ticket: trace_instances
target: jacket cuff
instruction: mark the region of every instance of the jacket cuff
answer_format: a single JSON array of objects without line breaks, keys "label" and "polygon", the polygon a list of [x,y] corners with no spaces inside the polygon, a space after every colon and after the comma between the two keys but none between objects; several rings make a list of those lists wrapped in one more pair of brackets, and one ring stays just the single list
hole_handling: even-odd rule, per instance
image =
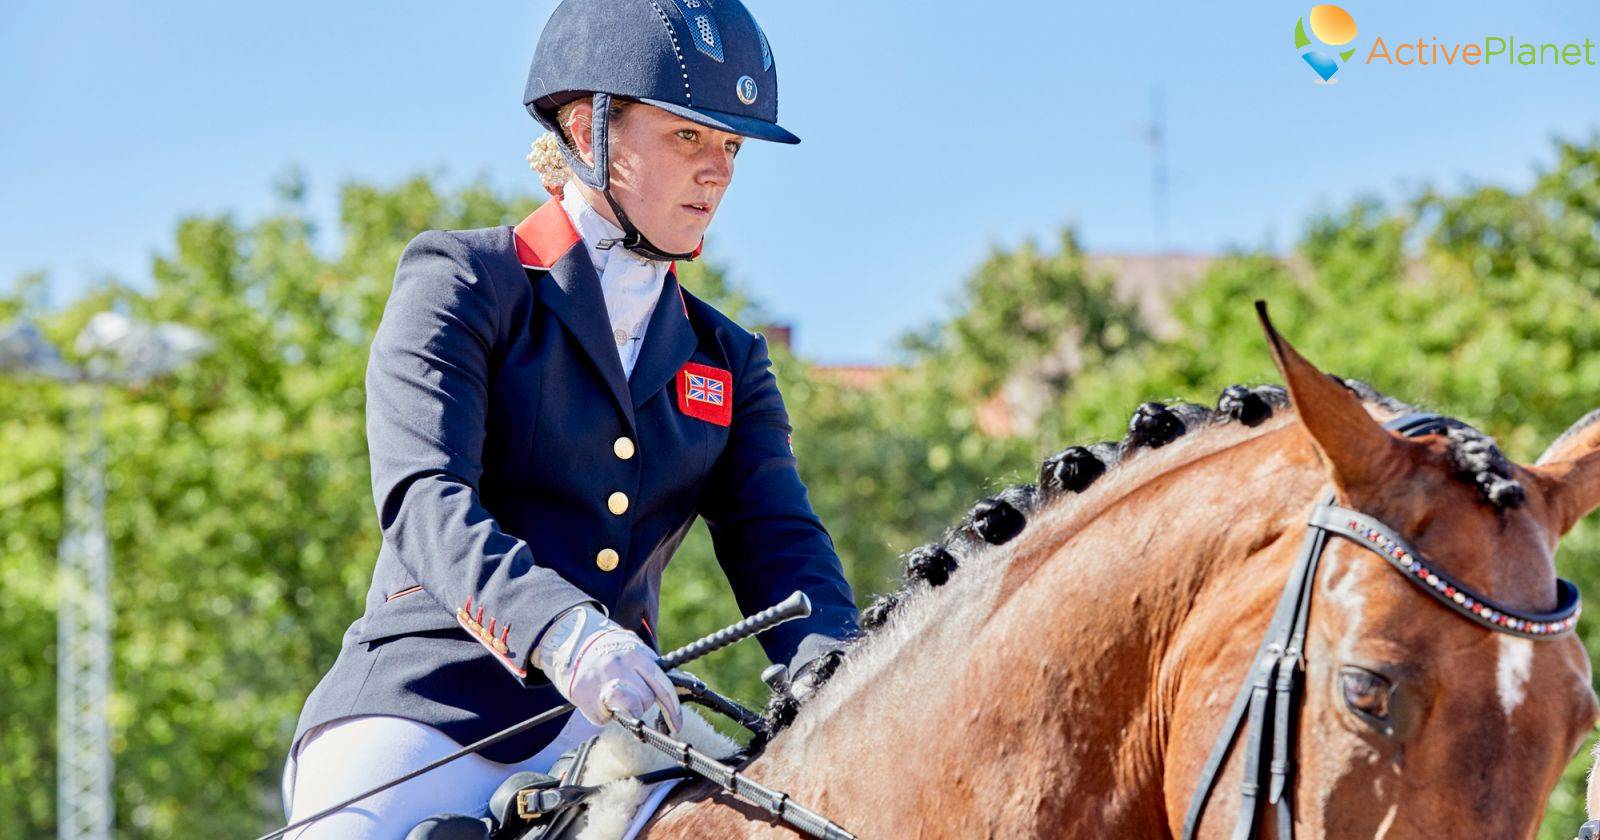
[{"label": "jacket cuff", "polygon": [[524,687],[548,684],[548,679],[531,662],[532,650],[538,639],[560,613],[584,603],[596,605],[604,613],[605,606],[575,587],[567,587],[560,598],[543,597],[530,620],[516,622],[489,614],[481,604],[474,606],[470,598],[455,614],[458,623],[475,639]]}]

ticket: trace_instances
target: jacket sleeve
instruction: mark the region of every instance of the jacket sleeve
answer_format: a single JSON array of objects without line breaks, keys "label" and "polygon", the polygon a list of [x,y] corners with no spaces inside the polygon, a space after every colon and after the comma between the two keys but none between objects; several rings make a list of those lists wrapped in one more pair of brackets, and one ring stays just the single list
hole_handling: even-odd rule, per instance
[{"label": "jacket sleeve", "polygon": [[793,671],[858,632],[857,608],[831,539],[811,506],[790,445],[791,425],[771,366],[764,336],[757,335],[743,369],[735,379],[733,416],[727,445],[712,469],[701,506],[719,563],[731,583],[739,608],[747,615],[766,608],[801,589],[812,602],[813,612],[808,618],[785,623],[758,636],[771,662],[788,664]]},{"label": "jacket sleeve", "polygon": [[528,665],[533,642],[559,612],[592,598],[551,569],[536,565],[526,541],[504,531],[480,501],[479,491],[488,404],[489,361],[499,333],[497,302],[491,280],[464,242],[446,232],[426,231],[409,242],[398,263],[394,284],[371,348],[366,375],[366,419],[373,492],[383,538],[416,581],[524,685],[544,682],[543,675]]}]

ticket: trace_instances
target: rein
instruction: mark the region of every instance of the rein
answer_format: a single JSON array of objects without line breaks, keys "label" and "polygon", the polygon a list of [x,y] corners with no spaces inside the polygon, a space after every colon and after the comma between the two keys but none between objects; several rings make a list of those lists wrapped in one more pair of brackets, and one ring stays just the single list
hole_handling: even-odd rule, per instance
[{"label": "rein", "polygon": [[759,784],[729,765],[721,762],[686,743],[675,739],[622,712],[615,712],[617,720],[639,740],[675,759],[680,766],[716,784],[726,792],[750,802],[798,831],[820,840],[857,840],[854,835],[817,812],[791,799],[788,794]]},{"label": "rein", "polygon": [[[1208,800],[1242,727],[1247,724],[1239,809],[1233,840],[1253,840],[1258,834],[1263,763],[1268,767],[1267,803],[1275,807],[1278,840],[1292,840],[1294,832],[1289,792],[1294,769],[1292,725],[1304,678],[1304,645],[1315,576],[1323,552],[1333,536],[1344,537],[1382,557],[1407,580],[1458,614],[1496,632],[1532,639],[1550,639],[1572,632],[1582,606],[1577,585],[1558,577],[1556,610],[1546,613],[1526,613],[1498,603],[1431,566],[1397,534],[1373,517],[1338,506],[1332,492],[1311,512],[1305,540],[1264,638],[1213,748],[1191,799],[1182,834],[1183,840],[1193,839]],[[1413,437],[1436,433],[1464,423],[1434,414],[1411,413],[1386,422],[1383,427]]]}]

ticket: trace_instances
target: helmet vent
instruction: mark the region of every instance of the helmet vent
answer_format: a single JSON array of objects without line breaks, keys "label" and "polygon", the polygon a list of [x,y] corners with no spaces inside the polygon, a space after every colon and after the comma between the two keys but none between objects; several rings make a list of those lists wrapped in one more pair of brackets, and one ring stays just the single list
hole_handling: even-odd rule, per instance
[{"label": "helmet vent", "polygon": [[762,67],[763,72],[770,71],[772,64],[772,57],[769,45],[763,30],[752,19],[752,23],[755,27],[761,53]]},{"label": "helmet vent", "polygon": [[697,49],[703,54],[720,63],[724,61],[723,47],[716,21],[706,0],[673,0],[683,15],[691,30],[692,39]]}]

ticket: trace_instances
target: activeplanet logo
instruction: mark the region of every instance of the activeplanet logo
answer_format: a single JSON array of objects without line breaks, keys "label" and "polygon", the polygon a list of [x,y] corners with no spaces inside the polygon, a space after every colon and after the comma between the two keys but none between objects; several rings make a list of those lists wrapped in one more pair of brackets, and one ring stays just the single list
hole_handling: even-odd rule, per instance
[{"label": "activeplanet logo", "polygon": [[[1487,36],[1479,40],[1450,42],[1431,37],[1389,41],[1381,35],[1375,37],[1362,63],[1405,67],[1462,66],[1596,66],[1595,42],[1588,37],[1580,41],[1557,42],[1520,40],[1513,36]],[[1353,16],[1341,7],[1329,4],[1312,6],[1308,14],[1297,20],[1294,30],[1294,41],[1297,52],[1318,76],[1317,84],[1336,84],[1335,74],[1356,55],[1357,28]]]},{"label": "activeplanet logo", "polygon": [[[1341,7],[1329,4],[1313,6],[1308,15],[1297,20],[1294,32],[1295,46],[1301,57],[1319,76],[1318,84],[1334,84],[1338,82],[1333,77],[1344,63],[1357,51],[1353,46],[1340,50],[1333,49],[1351,44],[1357,36],[1357,28],[1353,17]],[[1306,23],[1309,18],[1310,34],[1316,38],[1308,37]]]},{"label": "activeplanet logo", "polygon": [[1392,47],[1380,36],[1374,42],[1365,62],[1369,65],[1378,62],[1401,66],[1467,65],[1476,66],[1499,64],[1507,66],[1558,65],[1595,65],[1594,42],[1587,38],[1581,42],[1520,42],[1514,37],[1487,36],[1479,42],[1443,43],[1437,37],[1397,43]]}]

